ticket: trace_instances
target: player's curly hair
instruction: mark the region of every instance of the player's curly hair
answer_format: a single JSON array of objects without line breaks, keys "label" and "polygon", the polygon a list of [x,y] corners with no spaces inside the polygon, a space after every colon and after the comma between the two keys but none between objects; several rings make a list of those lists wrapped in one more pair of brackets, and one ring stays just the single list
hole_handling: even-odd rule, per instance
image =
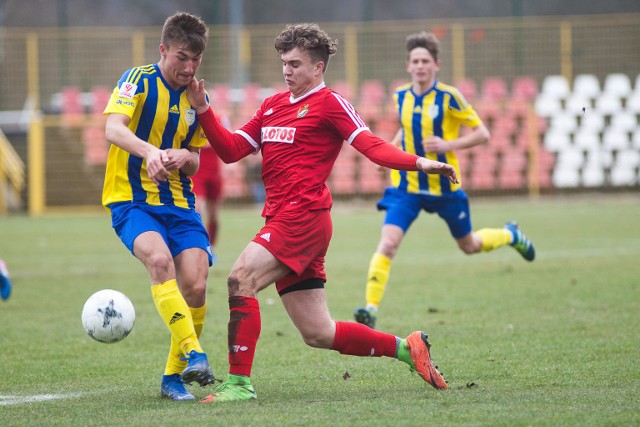
[{"label": "player's curly hair", "polygon": [[406,39],[406,44],[407,54],[410,54],[413,49],[420,47],[427,49],[433,57],[436,62],[438,58],[440,42],[433,32],[422,31],[422,32],[409,35]]},{"label": "player's curly hair", "polygon": [[337,52],[338,39],[334,40],[323,30],[316,23],[303,23],[298,24],[287,25],[279,35],[275,39],[275,48],[279,54],[283,54],[295,48],[308,52],[312,60],[324,62],[324,73],[328,66],[330,56]]},{"label": "player's curly hair", "polygon": [[172,46],[188,46],[194,53],[199,54],[203,52],[206,48],[209,34],[207,25],[201,17],[184,12],[179,12],[167,18],[163,26],[161,39],[161,43],[167,47]]}]

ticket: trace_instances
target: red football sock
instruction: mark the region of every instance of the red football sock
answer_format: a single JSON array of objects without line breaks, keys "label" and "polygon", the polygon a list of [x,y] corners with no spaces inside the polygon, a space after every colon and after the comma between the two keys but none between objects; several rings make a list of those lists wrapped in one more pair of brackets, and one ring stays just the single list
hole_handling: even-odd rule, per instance
[{"label": "red football sock", "polygon": [[397,341],[396,336],[372,329],[362,324],[353,322],[340,322],[336,321],[336,332],[333,344],[332,349],[344,354],[358,356],[368,356],[379,357],[384,356],[396,358],[396,353]]},{"label": "red football sock", "polygon": [[228,373],[236,375],[250,376],[257,342],[261,331],[261,318],[258,300],[251,297],[238,296],[229,298],[230,318],[228,326],[228,357],[230,368]]}]

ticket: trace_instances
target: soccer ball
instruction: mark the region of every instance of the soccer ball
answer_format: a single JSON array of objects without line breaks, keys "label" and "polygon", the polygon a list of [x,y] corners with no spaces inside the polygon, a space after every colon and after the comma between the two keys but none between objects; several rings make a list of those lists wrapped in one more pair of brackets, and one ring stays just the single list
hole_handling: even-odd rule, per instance
[{"label": "soccer ball", "polygon": [[121,292],[109,289],[105,289],[95,293],[88,298],[84,305],[82,313],[82,322],[84,329],[88,335],[99,342],[108,343],[114,343],[122,340],[127,337],[133,328],[135,319],[135,310],[129,298]]}]

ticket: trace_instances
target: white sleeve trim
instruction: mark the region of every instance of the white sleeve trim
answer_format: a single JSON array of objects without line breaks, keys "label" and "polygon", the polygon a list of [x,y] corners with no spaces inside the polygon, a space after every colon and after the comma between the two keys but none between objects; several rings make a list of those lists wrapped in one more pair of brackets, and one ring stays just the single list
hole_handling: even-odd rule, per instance
[{"label": "white sleeve trim", "polygon": [[356,129],[351,135],[347,141],[350,145],[356,137],[360,133],[366,130],[370,130],[369,129],[368,127],[363,127]]},{"label": "white sleeve trim", "polygon": [[234,132],[240,135],[248,141],[254,148],[255,152],[257,152],[260,150],[260,146],[250,135],[245,132],[241,130],[237,130]]}]

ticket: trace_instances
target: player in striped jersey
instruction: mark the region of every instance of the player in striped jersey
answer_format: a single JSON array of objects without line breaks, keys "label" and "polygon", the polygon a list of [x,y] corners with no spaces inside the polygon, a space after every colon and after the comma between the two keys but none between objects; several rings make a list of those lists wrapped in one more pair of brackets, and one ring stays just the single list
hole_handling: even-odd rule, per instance
[{"label": "player in striped jersey", "polygon": [[[473,232],[468,198],[460,183],[452,183],[436,175],[426,175],[408,171],[391,170],[392,186],[386,189],[383,197],[378,203],[378,210],[387,210],[379,243],[370,263],[366,288],[366,306],[355,310],[355,320],[374,329],[378,311],[390,274],[391,263],[406,232],[422,210],[431,213],[437,213],[447,224],[460,249],[466,254],[491,251],[505,245],[512,245],[528,262],[535,258],[534,246],[513,221],[500,228],[484,228]],[[398,88],[393,95],[398,114],[400,128],[393,142],[407,152],[452,165],[460,176],[459,165],[455,152],[489,142],[489,132],[473,109],[456,88],[437,81],[439,42],[433,33],[421,32],[407,37],[406,46],[408,54],[406,68],[411,77],[412,82]],[[462,136],[459,132],[461,126],[469,127],[471,131]]]},{"label": "player in striped jersey", "polygon": [[194,400],[193,396],[182,384],[194,381],[203,386],[213,381],[213,374],[198,338],[204,324],[206,309],[206,286],[208,269],[212,262],[210,244],[199,214],[195,210],[195,198],[190,177],[199,169],[199,150],[206,142],[199,121],[186,96],[185,88],[192,80],[200,64],[208,39],[208,28],[201,18],[185,13],[178,13],[165,20],[160,46],[159,63],[133,68],[125,72],[115,88],[104,112],[107,116],[106,137],[111,144],[106,169],[102,200],[105,207],[111,214],[113,228],[124,244],[146,267],[152,282],[151,291],[157,310],[171,333],[171,345],[161,385],[161,395],[175,400]]}]

